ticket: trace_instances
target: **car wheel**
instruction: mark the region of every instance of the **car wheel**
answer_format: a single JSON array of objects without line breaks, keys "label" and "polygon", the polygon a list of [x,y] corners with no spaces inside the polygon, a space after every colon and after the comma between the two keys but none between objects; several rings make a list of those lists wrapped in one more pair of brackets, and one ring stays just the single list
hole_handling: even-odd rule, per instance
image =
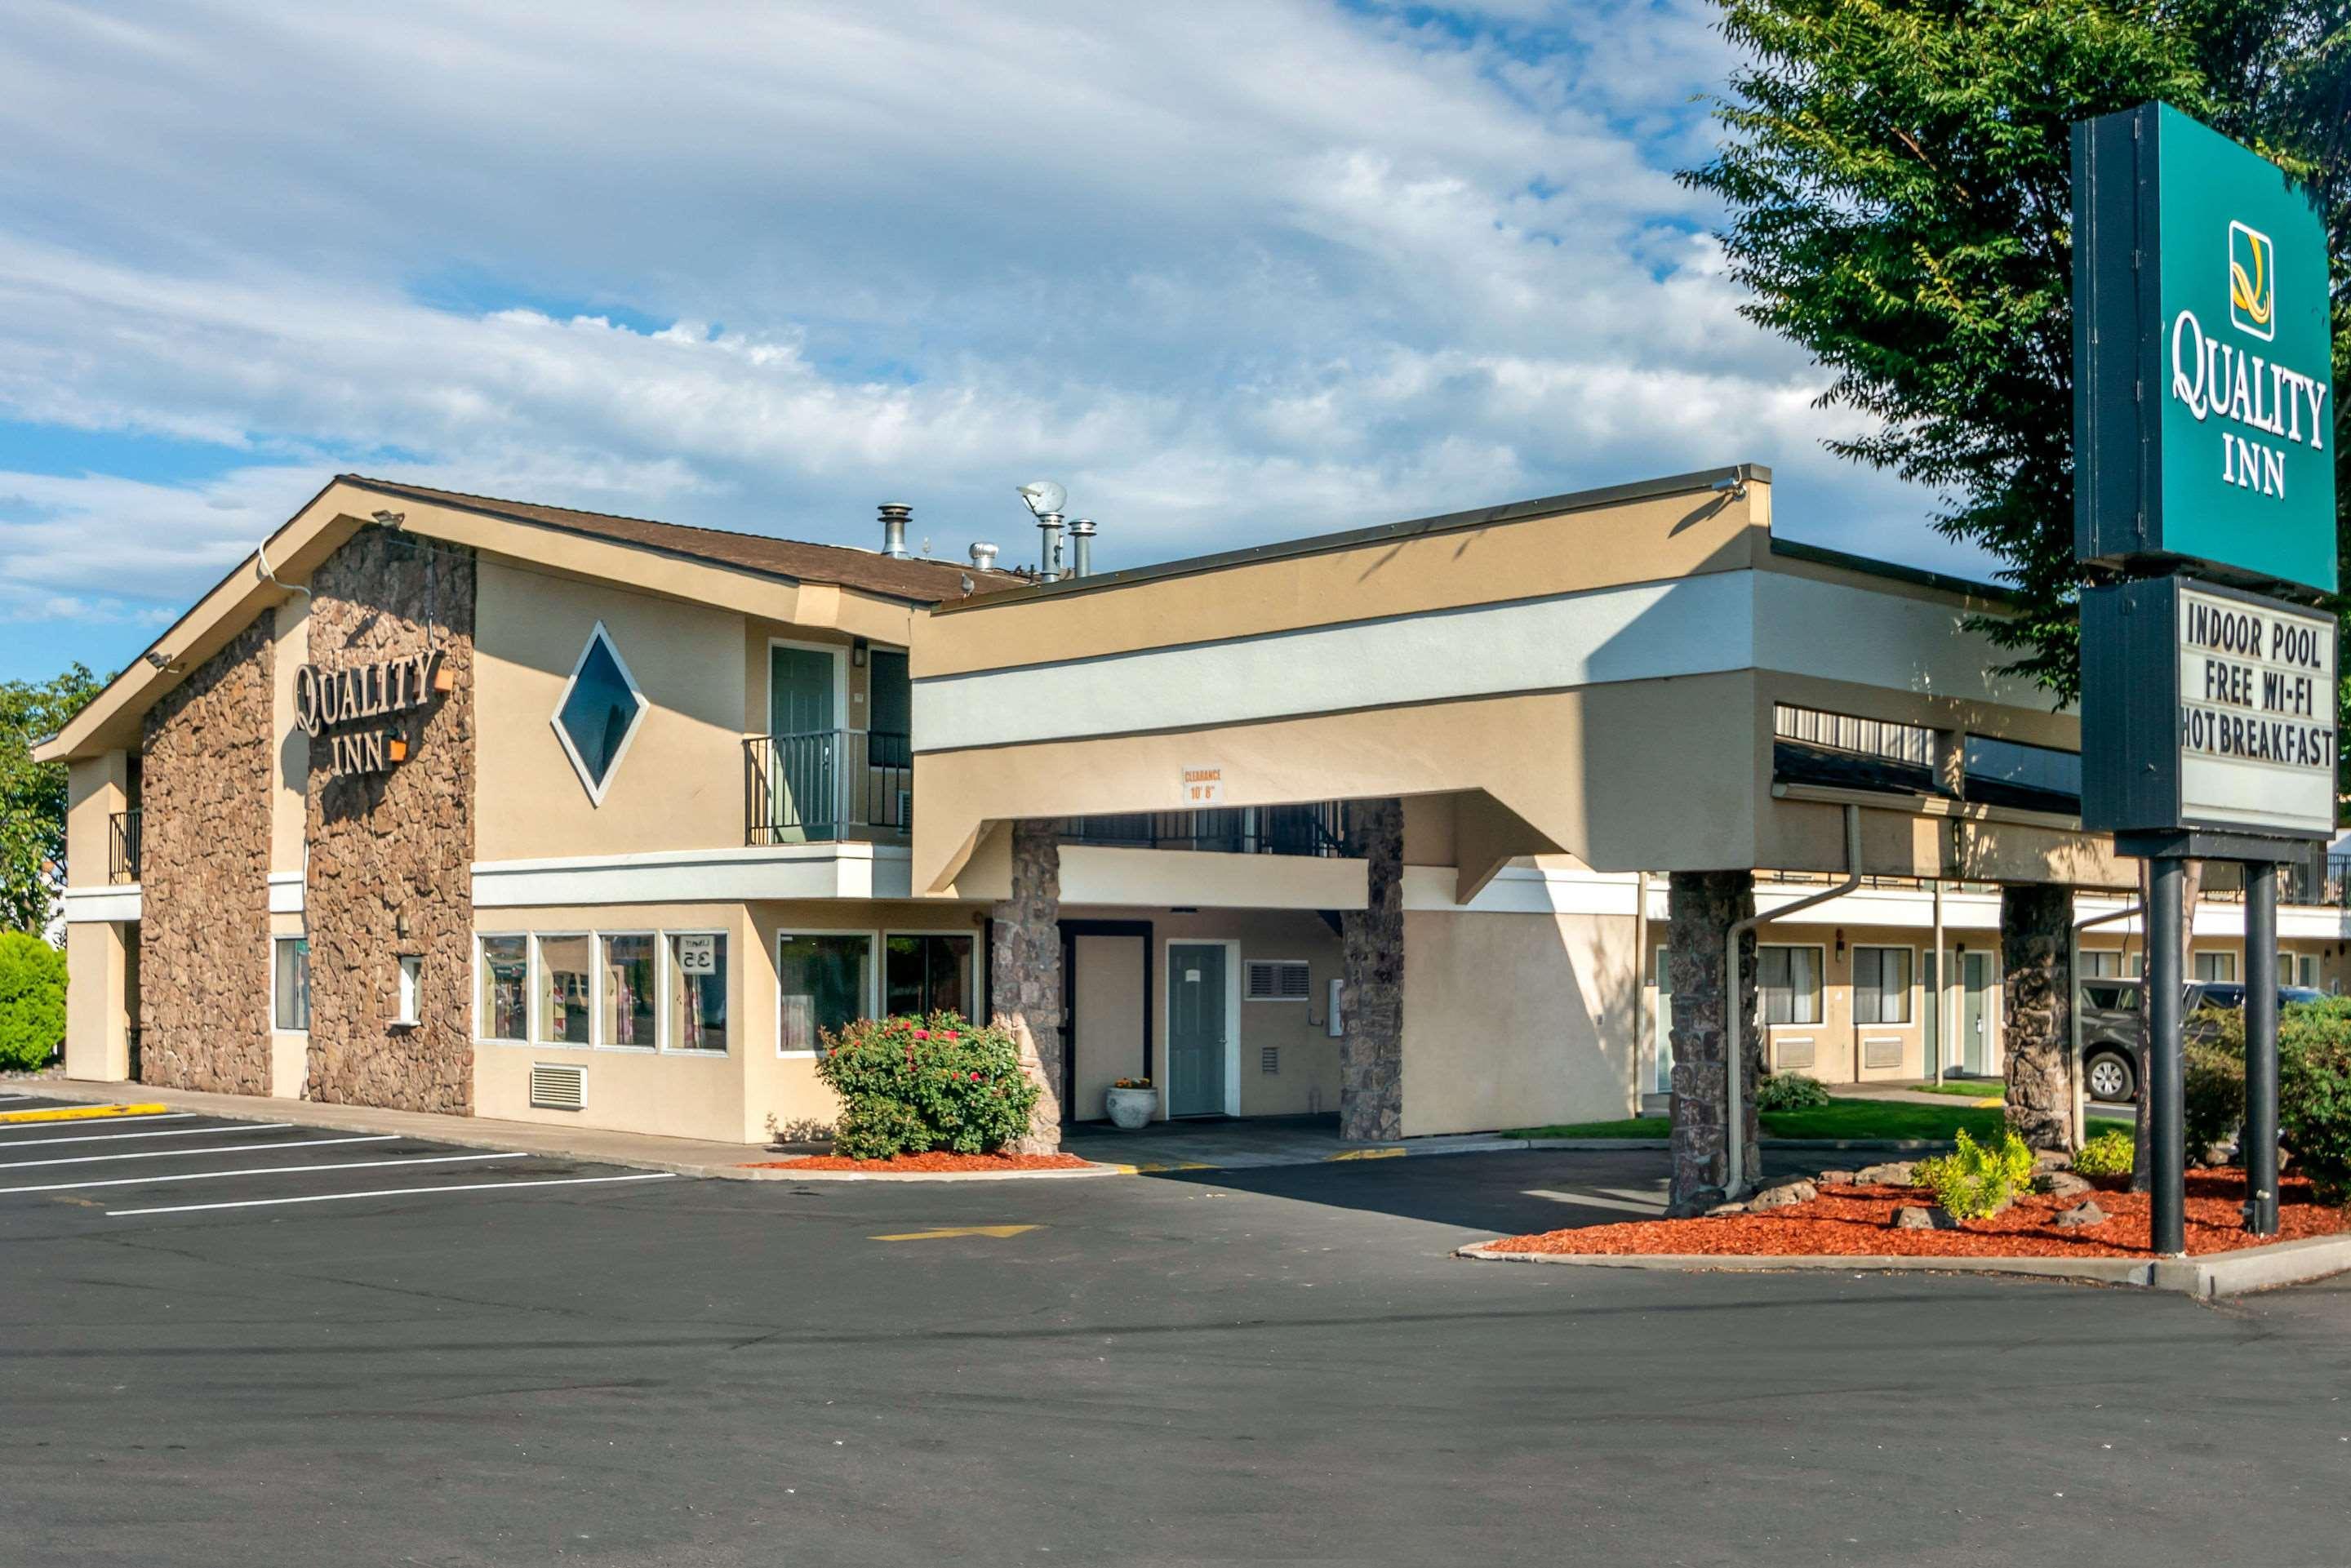
[{"label": "car wheel", "polygon": [[2090,1059],[2085,1074],[2085,1086],[2091,1097],[2101,1102],[2115,1103],[2127,1102],[2133,1098],[2135,1088],[2135,1074],[2131,1064],[2124,1058],[2111,1054],[2100,1054]]}]

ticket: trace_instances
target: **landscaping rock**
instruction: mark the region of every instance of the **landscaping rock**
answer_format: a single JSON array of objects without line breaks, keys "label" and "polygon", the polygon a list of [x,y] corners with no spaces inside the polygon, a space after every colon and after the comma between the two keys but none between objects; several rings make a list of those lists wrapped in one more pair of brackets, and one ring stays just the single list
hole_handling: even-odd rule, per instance
[{"label": "landscaping rock", "polygon": [[1762,1212],[1816,1198],[1819,1195],[1817,1186],[1810,1180],[1795,1179],[1779,1183],[1754,1195],[1748,1205],[1752,1211]]},{"label": "landscaping rock", "polygon": [[2067,1170],[2059,1170],[2049,1173],[2043,1180],[2043,1189],[2052,1196],[2063,1198],[2085,1197],[2094,1190],[2093,1185],[2086,1179]]},{"label": "landscaping rock", "polygon": [[2043,1149],[2035,1152],[2034,1164],[2036,1172],[2044,1173],[2059,1170],[2071,1169],[2071,1155],[2065,1151]]},{"label": "landscaping rock", "polygon": [[1821,1171],[1815,1179],[1818,1186],[1842,1186],[1853,1184],[1855,1180],[1855,1173],[1850,1170],[1834,1169]]},{"label": "landscaping rock", "polygon": [[1956,1229],[1957,1223],[1949,1215],[1939,1207],[1916,1205],[1904,1205],[1894,1210],[1893,1228],[1907,1229]]},{"label": "landscaping rock", "polygon": [[1722,1218],[1746,1214],[1750,1211],[1748,1204],[1740,1202],[1724,1202],[1706,1210],[1706,1218]]},{"label": "landscaping rock", "polygon": [[1854,1176],[1856,1182],[1868,1185],[1915,1186],[1915,1162],[1898,1161],[1876,1164],[1863,1167]]},{"label": "landscaping rock", "polygon": [[2109,1218],[2094,1201],[2086,1200],[2056,1215],[2053,1223],[2063,1228],[2077,1228],[2103,1224]]},{"label": "landscaping rock", "polygon": [[2201,1164],[2207,1167],[2218,1168],[2234,1166],[2238,1157],[2238,1151],[2234,1144],[2216,1143],[2207,1146],[2203,1152]]}]

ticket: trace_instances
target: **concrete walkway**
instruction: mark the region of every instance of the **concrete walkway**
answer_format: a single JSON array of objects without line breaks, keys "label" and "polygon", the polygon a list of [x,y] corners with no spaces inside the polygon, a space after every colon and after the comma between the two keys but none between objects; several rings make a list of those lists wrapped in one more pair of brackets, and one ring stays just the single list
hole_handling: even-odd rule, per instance
[{"label": "concrete walkway", "polygon": [[1486,1134],[1423,1137],[1376,1143],[1353,1143],[1341,1138],[1336,1115],[1159,1121],[1132,1132],[1092,1123],[1065,1132],[1063,1150],[1084,1159],[1127,1167],[1143,1174],[1191,1169],[1247,1169],[1416,1155],[1517,1151],[1537,1146],[1525,1140]]},{"label": "concrete walkway", "polygon": [[[1833,1085],[1828,1088],[1833,1097],[1887,1101],[1909,1103],[1988,1107],[1997,1106],[2004,1103],[2004,1085],[2001,1080],[1980,1080],[1984,1092],[1980,1098],[1927,1092],[1911,1083],[1895,1082]],[[2127,1123],[2135,1117],[2131,1104],[2113,1104],[2093,1101],[2085,1104],[2087,1118],[2117,1117]]]},{"label": "concrete walkway", "polygon": [[739,1145],[569,1126],[430,1113],[277,1098],[157,1088],[141,1083],[76,1081],[55,1075],[3,1080],[5,1085],[57,1099],[96,1103],[127,1102],[166,1104],[172,1110],[241,1121],[282,1123],[358,1133],[383,1133],[496,1151],[511,1151],[701,1176],[748,1180],[777,1178],[780,1172],[746,1169],[746,1164],[781,1157],[756,1143]]}]

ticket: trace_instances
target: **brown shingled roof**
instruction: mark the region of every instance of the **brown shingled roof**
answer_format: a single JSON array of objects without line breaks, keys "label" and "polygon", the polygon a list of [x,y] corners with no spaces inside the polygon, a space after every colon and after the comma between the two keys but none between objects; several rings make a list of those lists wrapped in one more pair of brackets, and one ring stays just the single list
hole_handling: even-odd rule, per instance
[{"label": "brown shingled roof", "polygon": [[896,559],[852,548],[674,524],[453,492],[352,474],[340,478],[377,492],[653,549],[795,580],[820,582],[926,605],[964,597],[962,580],[968,575],[977,592],[1005,590],[1030,580],[1012,572],[977,570],[953,561]]}]

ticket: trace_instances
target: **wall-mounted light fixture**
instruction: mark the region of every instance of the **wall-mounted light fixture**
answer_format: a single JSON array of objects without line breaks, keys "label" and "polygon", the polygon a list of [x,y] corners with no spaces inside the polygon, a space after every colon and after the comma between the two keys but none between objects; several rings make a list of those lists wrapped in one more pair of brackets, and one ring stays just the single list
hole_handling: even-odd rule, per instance
[{"label": "wall-mounted light fixture", "polygon": [[1834,936],[1834,950],[1836,956],[1842,959],[1846,952],[1846,941],[1844,930],[1841,927],[1836,929]]},{"label": "wall-mounted light fixture", "polygon": [[868,663],[869,644],[867,639],[862,637],[853,639],[852,646],[852,666],[858,668],[864,668]]}]

